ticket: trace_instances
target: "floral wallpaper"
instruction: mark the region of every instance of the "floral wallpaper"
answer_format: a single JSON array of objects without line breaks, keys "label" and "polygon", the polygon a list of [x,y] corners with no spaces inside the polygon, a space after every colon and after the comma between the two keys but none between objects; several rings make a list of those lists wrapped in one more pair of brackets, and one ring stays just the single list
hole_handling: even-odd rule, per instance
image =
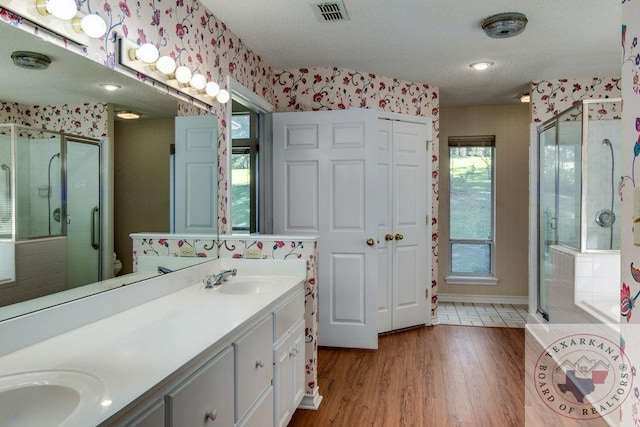
[{"label": "floral wallpaper", "polygon": [[426,84],[410,82],[351,70],[333,67],[331,68],[303,68],[292,70],[275,71],[272,76],[274,95],[277,111],[285,112],[304,111],[335,110],[354,108],[369,108],[384,111],[419,116],[429,116],[433,119],[432,166],[432,179],[431,184],[433,205],[432,210],[432,316],[437,314],[438,225],[438,189],[439,167],[438,161],[439,139],[439,89]]},{"label": "floral wallpaper", "polygon": [[97,138],[107,136],[108,130],[108,116],[106,104],[89,104],[53,106],[49,105],[41,106],[36,105],[32,106],[9,102],[0,101],[0,123],[12,123],[37,128],[62,132],[82,136]]},{"label": "floral wallpaper", "polygon": [[[565,79],[546,81],[534,81],[531,86],[531,110],[533,123],[542,123],[576,104],[583,99],[618,98],[622,96],[621,91],[621,78],[613,78],[595,77],[591,79]],[[620,117],[621,107],[614,111],[610,111],[603,107],[601,113],[609,118]]]},{"label": "floral wallpaper", "polygon": [[307,279],[305,285],[305,311],[306,379],[306,394],[313,397],[317,392],[317,308],[316,287],[318,267],[317,262],[317,242],[313,240],[297,241],[289,241],[266,239],[256,240],[232,239],[224,238],[218,241],[202,239],[174,239],[169,235],[165,238],[133,238],[134,270],[138,258],[144,256],[180,256],[181,248],[186,246],[191,247],[198,257],[213,258],[231,258],[243,258],[245,249],[250,248],[259,248],[263,259],[271,259],[286,260],[291,259],[307,261]]},{"label": "floral wallpaper", "polygon": [[638,234],[637,212],[634,208],[634,193],[640,190],[640,178],[638,160],[640,153],[640,48],[637,43],[640,36],[640,3],[622,0],[622,48],[623,52],[622,73],[622,95],[624,99],[624,108],[622,116],[622,180],[619,187],[621,200],[621,271],[620,303],[621,323],[621,345],[632,362],[632,370],[633,392],[625,402],[621,411],[621,425],[640,426],[640,378],[637,373],[640,366],[640,335],[637,328],[640,323],[640,313],[636,313],[640,288],[640,246],[634,243],[634,232]]},{"label": "floral wallpaper", "polygon": [[[51,41],[111,68],[117,65],[117,39],[123,37],[140,44],[150,42],[157,45],[162,55],[171,55],[179,65],[185,65],[224,87],[227,74],[273,104],[277,111],[297,111],[359,107],[372,108],[386,111],[432,117],[434,129],[432,147],[433,174],[431,185],[433,194],[432,277],[433,298],[432,311],[435,316],[437,299],[438,219],[438,122],[439,94],[438,89],[427,84],[410,82],[356,71],[334,68],[303,69],[274,72],[271,67],[197,0],[178,0],[174,2],[119,0],[76,0],[82,13],[97,13],[107,22],[107,33],[103,38],[92,40],[88,46],[82,48],[56,37]],[[228,175],[222,164],[226,166],[229,154],[226,149],[225,130],[229,120],[224,109],[217,105],[210,112],[217,115],[219,123],[219,145],[218,162],[220,166],[218,195],[219,229],[221,233],[229,233],[227,213]],[[18,16],[0,8],[0,20],[43,37],[47,33]],[[194,109],[181,105],[178,114],[187,114]],[[131,76],[146,81],[142,75]],[[147,84],[154,85],[152,81],[146,79]]]}]

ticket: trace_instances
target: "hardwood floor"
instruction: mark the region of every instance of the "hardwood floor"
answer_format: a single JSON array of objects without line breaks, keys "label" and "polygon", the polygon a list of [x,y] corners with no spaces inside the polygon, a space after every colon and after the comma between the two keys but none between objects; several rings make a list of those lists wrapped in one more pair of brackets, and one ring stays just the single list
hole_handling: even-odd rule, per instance
[{"label": "hardwood floor", "polygon": [[493,328],[438,325],[431,327],[424,327],[381,336],[378,351],[320,348],[318,356],[320,392],[324,398],[318,411],[297,410],[289,426],[422,426],[426,427],[455,426],[525,426],[524,393],[524,330],[512,328]]}]

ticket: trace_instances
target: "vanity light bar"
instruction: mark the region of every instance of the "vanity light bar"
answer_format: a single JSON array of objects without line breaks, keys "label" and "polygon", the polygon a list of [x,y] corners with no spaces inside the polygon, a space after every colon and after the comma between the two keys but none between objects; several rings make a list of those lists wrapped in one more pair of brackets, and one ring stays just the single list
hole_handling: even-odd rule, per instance
[{"label": "vanity light bar", "polygon": [[200,101],[207,105],[212,106],[214,101],[223,104],[230,100],[230,94],[225,90],[220,88],[216,82],[207,81],[206,77],[199,73],[193,73],[191,69],[183,65],[177,67],[174,59],[168,56],[162,56],[154,44],[146,43],[140,46],[128,40],[121,37],[119,47],[119,56],[120,64],[127,68]]},{"label": "vanity light bar", "polygon": [[106,23],[103,18],[96,14],[85,15],[77,10],[77,3],[73,0],[0,0],[0,7],[11,11],[27,20],[79,45],[86,46],[90,43],[91,38],[98,38],[103,37],[107,29]]}]

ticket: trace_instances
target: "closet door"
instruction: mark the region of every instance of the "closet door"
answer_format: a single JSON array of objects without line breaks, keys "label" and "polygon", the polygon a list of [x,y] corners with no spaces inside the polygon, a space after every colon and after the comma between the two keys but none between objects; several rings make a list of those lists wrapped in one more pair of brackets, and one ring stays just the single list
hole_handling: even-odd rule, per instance
[{"label": "closet door", "polygon": [[431,280],[431,259],[429,251],[430,225],[428,221],[430,206],[430,170],[428,162],[427,125],[393,120],[379,119],[378,124],[378,249],[378,332],[384,332],[427,323],[429,316],[428,291]]},{"label": "closet door", "polygon": [[318,344],[325,346],[377,349],[376,282],[376,128],[376,116],[373,110],[348,110],[273,114],[273,149],[274,233],[291,235],[308,234],[318,235],[319,279],[317,286],[319,314]]},{"label": "closet door", "polygon": [[393,214],[393,311],[392,322],[394,330],[412,326],[425,324],[429,315],[428,292],[431,282],[431,257],[427,248],[430,241],[428,232],[429,226],[429,206],[427,194],[431,191],[430,177],[427,173],[427,125],[395,121],[393,125],[393,192],[392,196]]}]

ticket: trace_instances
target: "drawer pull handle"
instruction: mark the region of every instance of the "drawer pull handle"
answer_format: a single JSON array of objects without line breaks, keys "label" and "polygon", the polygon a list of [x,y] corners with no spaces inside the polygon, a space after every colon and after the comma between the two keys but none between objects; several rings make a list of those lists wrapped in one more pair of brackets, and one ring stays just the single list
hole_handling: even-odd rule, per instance
[{"label": "drawer pull handle", "polygon": [[262,368],[264,367],[264,363],[263,360],[259,360],[257,361],[256,362],[256,368]]},{"label": "drawer pull handle", "polygon": [[205,421],[215,421],[217,418],[217,411],[215,410],[208,412],[205,415]]}]

